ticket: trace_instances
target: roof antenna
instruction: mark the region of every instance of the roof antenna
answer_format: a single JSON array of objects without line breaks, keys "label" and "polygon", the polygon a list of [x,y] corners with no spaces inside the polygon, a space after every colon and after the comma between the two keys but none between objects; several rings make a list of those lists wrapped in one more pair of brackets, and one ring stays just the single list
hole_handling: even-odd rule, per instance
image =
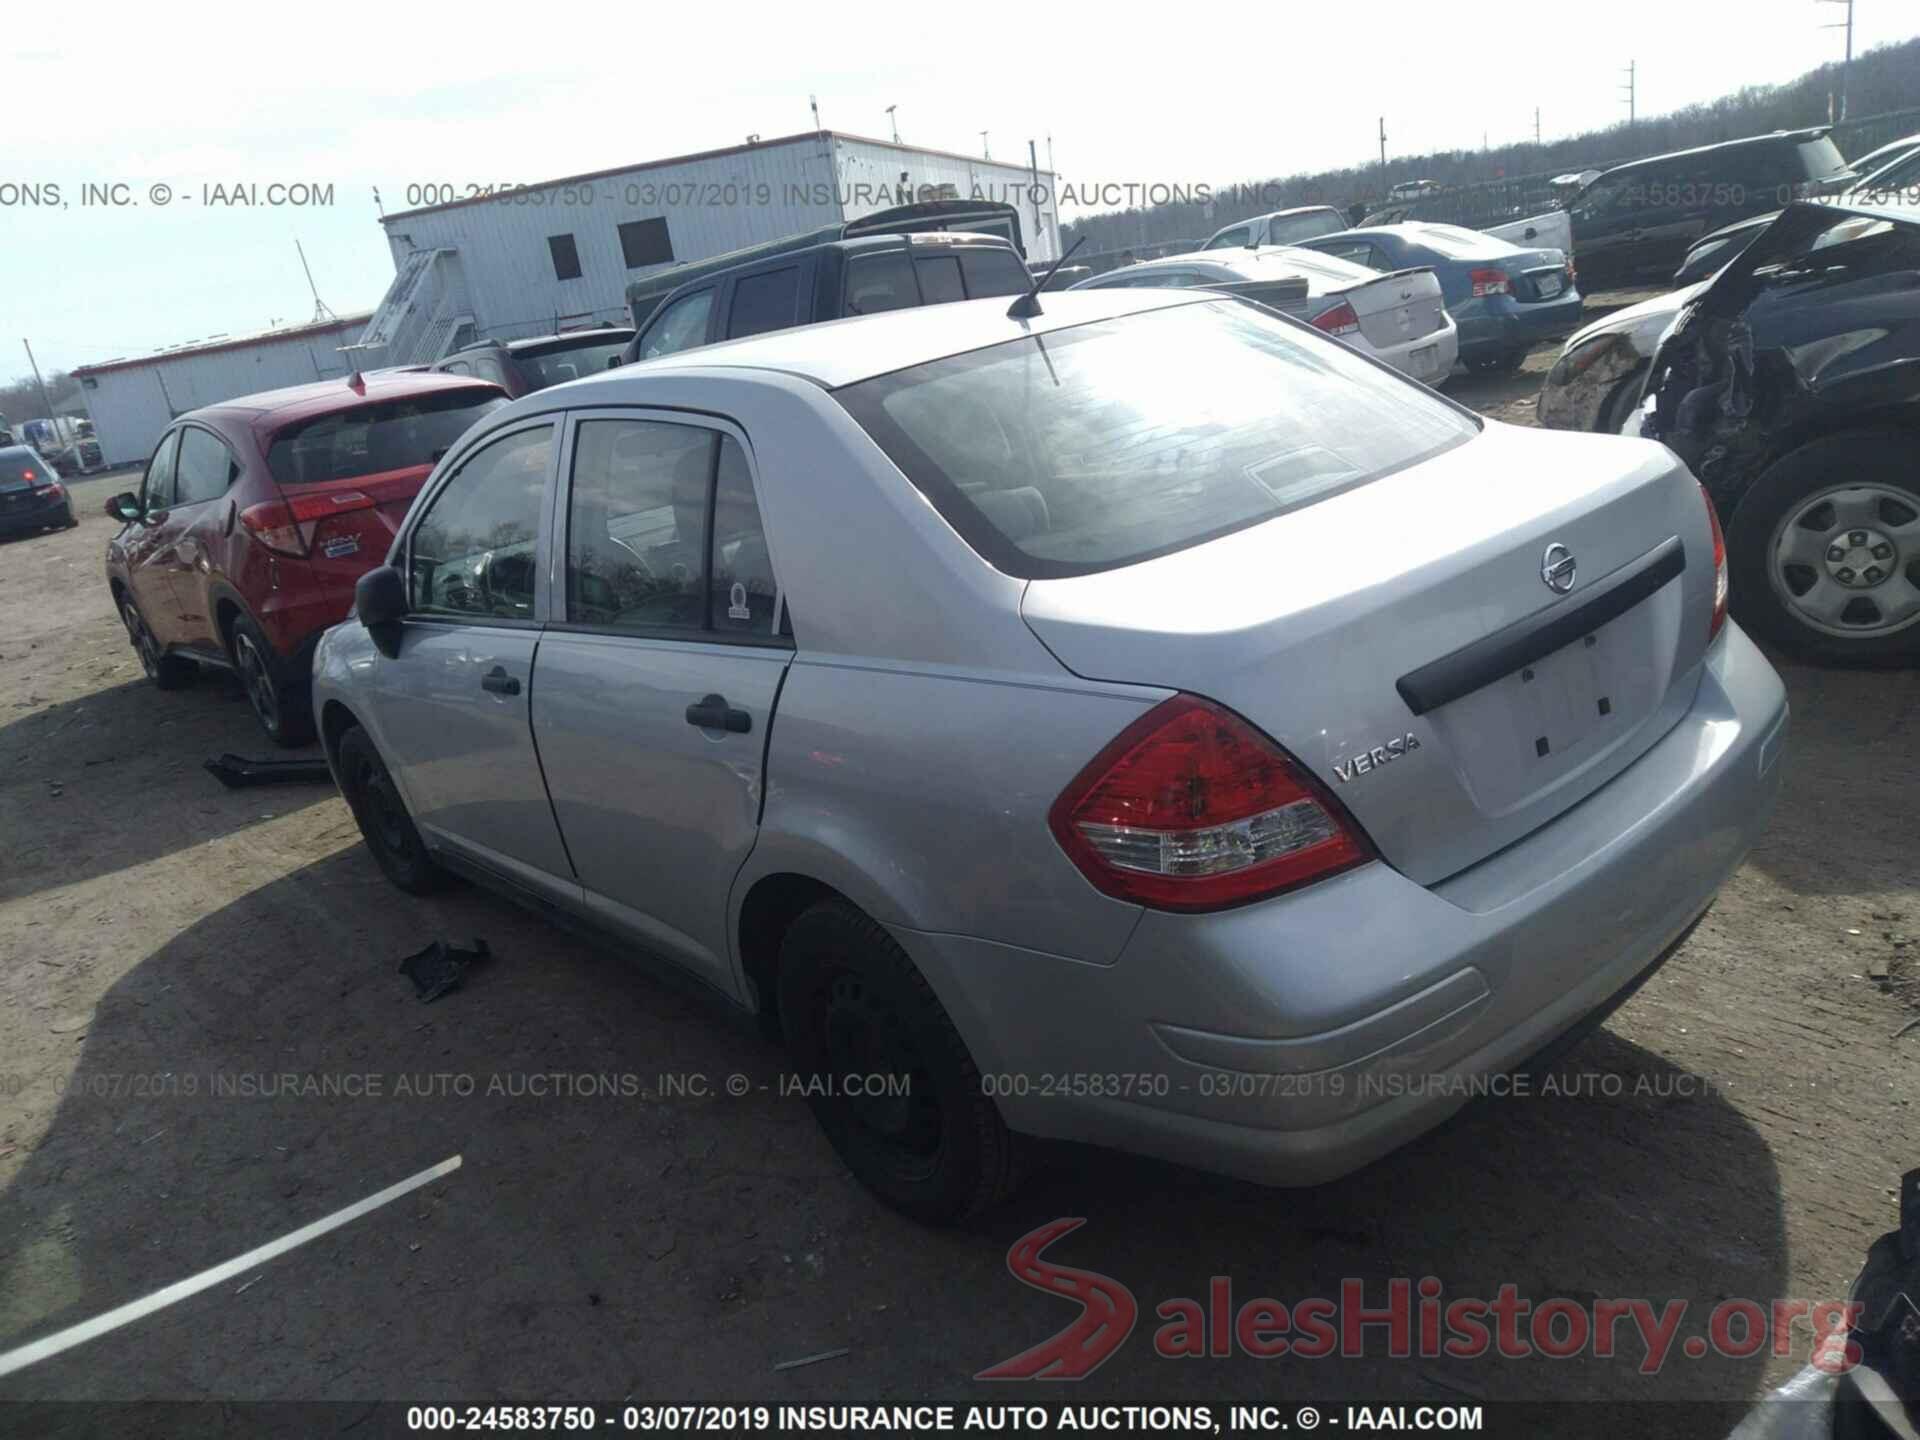
[{"label": "roof antenna", "polygon": [[1017,298],[1007,312],[1008,318],[1024,320],[1039,316],[1043,313],[1037,299],[1037,295],[1085,241],[1087,237],[1084,233],[1053,264],[1045,273],[1037,279],[1025,294]]}]

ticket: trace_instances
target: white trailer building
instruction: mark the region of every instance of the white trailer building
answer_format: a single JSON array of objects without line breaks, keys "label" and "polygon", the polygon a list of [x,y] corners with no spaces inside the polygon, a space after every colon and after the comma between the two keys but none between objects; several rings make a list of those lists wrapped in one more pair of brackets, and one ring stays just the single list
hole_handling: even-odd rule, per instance
[{"label": "white trailer building", "polygon": [[511,338],[626,320],[626,283],[664,267],[846,221],[915,201],[936,198],[983,199],[1015,205],[1028,259],[1056,258],[1060,244],[1052,174],[1047,170],[828,131],[815,131],[485,194],[456,193],[452,186],[412,186],[407,196],[417,207],[383,216],[397,277],[362,339],[362,367],[432,361],[476,337]]},{"label": "white trailer building", "polygon": [[247,394],[349,374],[349,358],[342,348],[351,346],[372,316],[365,313],[239,337],[218,336],[135,358],[118,358],[76,368],[71,375],[78,382],[107,464],[120,465],[145,461],[165,426],[182,413]]}]

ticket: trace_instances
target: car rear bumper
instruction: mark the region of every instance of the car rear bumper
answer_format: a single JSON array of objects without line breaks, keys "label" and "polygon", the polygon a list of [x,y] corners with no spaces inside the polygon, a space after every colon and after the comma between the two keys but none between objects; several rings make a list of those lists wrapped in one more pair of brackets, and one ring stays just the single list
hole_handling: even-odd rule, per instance
[{"label": "car rear bumper", "polygon": [[1116,963],[1099,966],[961,937],[895,930],[946,1004],[1013,1129],[1146,1153],[1269,1184],[1312,1184],[1352,1171],[1441,1122],[1487,1085],[1608,1004],[1682,939],[1760,834],[1777,790],[1787,714],[1784,687],[1760,651],[1731,623],[1709,652],[1690,711],[1625,773],[1523,841],[1430,889],[1378,862],[1285,897],[1207,916],[1146,912]]},{"label": "car rear bumper", "polygon": [[[71,513],[69,499],[64,493],[57,498],[30,503],[24,500],[11,502],[7,497],[0,497],[0,534],[15,534],[38,529],[65,521]],[[12,492],[17,495],[30,492]]]},{"label": "car rear bumper", "polygon": [[1391,346],[1372,347],[1371,352],[1376,358],[1415,379],[1434,386],[1445,380],[1457,361],[1459,350],[1459,331],[1452,318],[1443,311],[1441,328],[1424,336]]},{"label": "car rear bumper", "polygon": [[1471,301],[1455,312],[1460,328],[1460,347],[1463,352],[1510,349],[1564,337],[1580,326],[1585,299],[1576,287],[1555,300],[1522,303],[1502,296],[1493,301]]}]

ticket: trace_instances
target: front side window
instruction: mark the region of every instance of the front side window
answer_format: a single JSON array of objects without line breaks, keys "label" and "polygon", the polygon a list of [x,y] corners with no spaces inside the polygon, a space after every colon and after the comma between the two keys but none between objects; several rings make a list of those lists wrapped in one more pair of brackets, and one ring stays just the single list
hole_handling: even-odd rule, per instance
[{"label": "front side window", "polygon": [[176,468],[176,504],[182,506],[205,502],[223,496],[238,470],[225,445],[211,433],[196,426],[187,426],[182,430]]},{"label": "front side window", "polygon": [[1238,247],[1247,247],[1251,237],[1251,226],[1241,226],[1230,230],[1224,231],[1209,240],[1203,248],[1208,249]]},{"label": "front side window", "polygon": [[553,434],[550,424],[514,433],[486,445],[471,456],[441,489],[413,531],[409,547],[410,610],[421,615],[533,621],[538,570],[537,537]]},{"label": "front side window", "polygon": [[843,405],[969,544],[997,569],[1023,579],[1092,573],[1179,550],[1354,488],[1464,442],[1478,432],[1474,421],[1428,391],[1257,306],[1223,300],[1145,312],[1012,341],[879,376],[834,392]]},{"label": "front side window", "polygon": [[141,503],[143,513],[151,515],[166,511],[173,505],[175,493],[175,470],[179,433],[173,432],[165,435],[149,464],[143,485]]},{"label": "front side window", "polygon": [[640,358],[644,360],[674,353],[706,343],[714,295],[713,289],[708,288],[683,297],[666,308],[649,331],[641,347]]}]

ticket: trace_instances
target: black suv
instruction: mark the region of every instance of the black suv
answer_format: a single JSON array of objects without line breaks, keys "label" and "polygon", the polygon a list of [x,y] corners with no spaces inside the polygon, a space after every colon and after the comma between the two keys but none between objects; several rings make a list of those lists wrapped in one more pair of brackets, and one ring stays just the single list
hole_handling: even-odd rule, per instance
[{"label": "black suv", "polygon": [[600,372],[618,363],[634,334],[629,327],[608,327],[512,340],[483,340],[462,348],[432,365],[432,371],[473,376],[500,384],[513,399],[573,379]]},{"label": "black suv", "polygon": [[626,350],[626,361],[644,360],[719,341],[846,317],[975,298],[1024,294],[1035,281],[1011,243],[994,235],[931,232],[832,240],[715,269],[707,266],[666,295]]},{"label": "black suv", "polygon": [[1844,183],[1852,174],[1825,127],[1779,132],[1639,160],[1606,171],[1577,194],[1568,205],[1574,236],[1574,260],[1581,290],[1589,293],[1645,278],[1665,281],[1697,239],[1735,221],[1777,209],[1816,188]]}]

